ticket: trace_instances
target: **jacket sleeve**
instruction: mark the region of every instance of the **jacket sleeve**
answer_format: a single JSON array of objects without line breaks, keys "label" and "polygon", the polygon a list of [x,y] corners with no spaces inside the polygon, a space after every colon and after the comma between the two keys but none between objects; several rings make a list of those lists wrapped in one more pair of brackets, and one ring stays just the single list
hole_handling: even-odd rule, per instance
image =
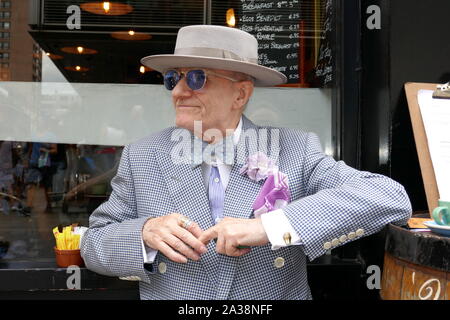
[{"label": "jacket sleeve", "polygon": [[406,224],[411,215],[412,210],[409,198],[403,186],[391,179],[385,176],[357,170],[348,166],[342,161],[337,162],[331,157],[326,155],[322,152],[319,139],[315,134],[310,133],[306,135],[303,147],[305,151],[300,166],[295,170],[301,170],[301,182],[306,192],[305,196],[291,203],[283,209],[289,221],[300,237],[305,253],[311,261],[327,252],[332,242],[332,247],[340,246],[358,238],[363,235],[367,236],[379,232],[389,223],[400,225]]},{"label": "jacket sleeve", "polygon": [[123,151],[118,170],[116,175],[111,182],[113,190],[109,200],[97,208],[91,215],[89,221],[89,227],[82,240],[81,247],[81,254],[87,267],[93,271],[104,275],[121,277],[138,276],[142,281],[150,283],[150,273],[144,266],[142,247],[142,228],[149,217],[138,217],[132,174],[129,157],[129,146],[126,146]]}]

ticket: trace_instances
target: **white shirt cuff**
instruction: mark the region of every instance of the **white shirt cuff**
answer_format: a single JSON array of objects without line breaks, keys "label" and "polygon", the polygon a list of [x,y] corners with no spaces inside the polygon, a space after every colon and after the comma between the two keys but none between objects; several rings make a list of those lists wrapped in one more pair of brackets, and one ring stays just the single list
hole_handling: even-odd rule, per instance
[{"label": "white shirt cuff", "polygon": [[287,232],[289,232],[291,236],[291,245],[301,245],[300,237],[289,222],[289,221],[281,208],[261,215],[261,220],[269,240],[272,246],[272,250],[276,250],[287,246],[284,240],[283,235]]},{"label": "white shirt cuff", "polygon": [[156,250],[146,247],[142,238],[141,239],[142,248],[144,264],[149,264],[153,263],[155,259],[158,252],[158,250]]}]

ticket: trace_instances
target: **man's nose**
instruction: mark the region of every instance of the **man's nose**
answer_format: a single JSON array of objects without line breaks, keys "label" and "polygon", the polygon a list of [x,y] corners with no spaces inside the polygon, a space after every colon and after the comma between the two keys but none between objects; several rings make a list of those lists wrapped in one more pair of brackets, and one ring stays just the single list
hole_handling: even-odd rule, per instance
[{"label": "man's nose", "polygon": [[172,96],[176,98],[179,97],[184,97],[192,95],[193,91],[187,85],[185,77],[182,77],[182,78],[177,84],[172,91]]}]

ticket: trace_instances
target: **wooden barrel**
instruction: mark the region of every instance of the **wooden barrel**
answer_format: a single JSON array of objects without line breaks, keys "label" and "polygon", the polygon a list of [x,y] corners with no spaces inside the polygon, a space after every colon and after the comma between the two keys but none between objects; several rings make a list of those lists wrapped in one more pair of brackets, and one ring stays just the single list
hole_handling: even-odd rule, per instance
[{"label": "wooden barrel", "polygon": [[410,230],[389,224],[386,241],[386,246],[381,289],[381,298],[385,300],[450,300],[450,238],[440,236],[430,232],[414,232]]}]

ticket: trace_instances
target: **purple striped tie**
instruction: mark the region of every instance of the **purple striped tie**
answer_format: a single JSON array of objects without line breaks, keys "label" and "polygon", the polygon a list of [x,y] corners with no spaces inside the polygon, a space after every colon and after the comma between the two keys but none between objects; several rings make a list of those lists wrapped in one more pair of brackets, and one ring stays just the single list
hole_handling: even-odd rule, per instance
[{"label": "purple striped tie", "polygon": [[224,195],[224,191],[219,172],[217,166],[211,165],[211,169],[208,192],[210,207],[214,224],[217,224],[223,217]]}]

